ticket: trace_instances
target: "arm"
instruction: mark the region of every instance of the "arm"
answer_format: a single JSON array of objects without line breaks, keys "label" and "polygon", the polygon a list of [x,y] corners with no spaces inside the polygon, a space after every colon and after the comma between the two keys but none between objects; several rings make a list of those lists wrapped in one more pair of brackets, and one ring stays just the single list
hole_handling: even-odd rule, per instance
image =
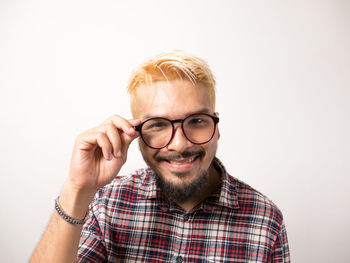
[{"label": "arm", "polygon": [[[85,132],[77,137],[73,151],[68,178],[61,191],[59,199],[60,205],[66,214],[74,218],[79,219],[84,218],[88,210],[89,205],[97,191],[102,187],[112,181],[126,160],[128,148],[131,142],[138,136],[132,127],[139,124],[140,120],[134,120],[128,121],[119,116],[114,115],[98,126]],[[82,226],[73,225],[65,221],[54,211],[46,230],[41,239],[30,260],[31,263],[42,262],[75,262],[82,228]]]},{"label": "arm", "polygon": [[271,252],[270,258],[269,262],[274,263],[289,263],[291,262],[287,235],[286,229],[283,221],[281,227],[280,225],[280,230],[278,234]]}]

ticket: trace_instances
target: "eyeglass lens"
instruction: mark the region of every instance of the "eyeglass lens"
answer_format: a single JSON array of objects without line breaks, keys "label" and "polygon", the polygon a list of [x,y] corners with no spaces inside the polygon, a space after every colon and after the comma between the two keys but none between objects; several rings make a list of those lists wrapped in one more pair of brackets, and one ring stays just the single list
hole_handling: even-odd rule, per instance
[{"label": "eyeglass lens", "polygon": [[[188,140],[195,144],[202,144],[208,142],[212,137],[215,130],[215,124],[211,116],[203,114],[194,114],[184,119],[182,127],[184,134]],[[147,121],[143,124],[141,132],[144,142],[151,147],[156,148],[161,148],[167,145],[172,139],[174,130],[172,122],[170,120],[163,118],[154,118]]]}]

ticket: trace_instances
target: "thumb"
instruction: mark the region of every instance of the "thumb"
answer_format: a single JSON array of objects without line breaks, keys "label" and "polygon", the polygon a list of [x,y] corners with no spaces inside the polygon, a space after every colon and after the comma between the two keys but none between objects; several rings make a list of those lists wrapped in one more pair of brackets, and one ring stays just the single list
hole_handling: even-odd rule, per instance
[{"label": "thumb", "polygon": [[129,121],[129,122],[132,126],[136,126],[140,124],[141,124],[142,121],[139,119],[131,119],[127,121]]},{"label": "thumb", "polygon": [[121,135],[121,139],[123,143],[122,144],[121,150],[123,157],[126,157],[127,155],[128,150],[131,143],[134,140],[138,137],[139,137],[139,133],[135,132],[134,135],[129,135],[125,133],[122,133]]}]

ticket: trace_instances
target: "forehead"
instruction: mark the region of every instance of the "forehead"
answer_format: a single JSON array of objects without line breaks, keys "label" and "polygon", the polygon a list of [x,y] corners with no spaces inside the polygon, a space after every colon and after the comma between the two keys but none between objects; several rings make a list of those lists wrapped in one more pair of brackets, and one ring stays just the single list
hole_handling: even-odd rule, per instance
[{"label": "forehead", "polygon": [[174,81],[159,81],[151,85],[139,87],[134,97],[132,104],[132,109],[134,118],[145,119],[151,117],[159,116],[173,118],[180,118],[186,115],[194,112],[205,111],[209,112],[214,110],[210,102],[209,96],[204,88],[200,86],[196,86],[191,82],[184,80],[176,80]]}]

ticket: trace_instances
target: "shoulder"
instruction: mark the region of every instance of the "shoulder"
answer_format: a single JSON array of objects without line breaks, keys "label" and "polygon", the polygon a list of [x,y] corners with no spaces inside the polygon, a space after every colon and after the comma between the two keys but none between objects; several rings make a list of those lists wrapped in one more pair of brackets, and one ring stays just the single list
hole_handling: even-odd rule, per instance
[{"label": "shoulder", "polygon": [[231,176],[229,176],[231,182],[234,186],[236,195],[240,210],[246,212],[244,213],[250,214],[259,219],[267,219],[272,221],[279,225],[283,223],[283,216],[281,211],[278,207],[272,200],[262,193],[249,185],[238,179]]},{"label": "shoulder", "polygon": [[149,179],[150,175],[154,172],[149,168],[142,168],[137,170],[132,173],[125,175],[119,175],[114,178],[111,183],[107,185],[100,190],[101,193],[108,191],[112,191],[116,189],[116,188],[125,187],[131,187],[135,186],[136,187],[140,186],[144,184],[145,180]]},{"label": "shoulder", "polygon": [[147,185],[153,181],[153,171],[149,168],[142,168],[130,174],[126,175],[119,175],[114,178],[112,182],[100,189],[95,196],[94,203],[101,205],[113,202],[117,200],[137,199],[144,186]]}]

